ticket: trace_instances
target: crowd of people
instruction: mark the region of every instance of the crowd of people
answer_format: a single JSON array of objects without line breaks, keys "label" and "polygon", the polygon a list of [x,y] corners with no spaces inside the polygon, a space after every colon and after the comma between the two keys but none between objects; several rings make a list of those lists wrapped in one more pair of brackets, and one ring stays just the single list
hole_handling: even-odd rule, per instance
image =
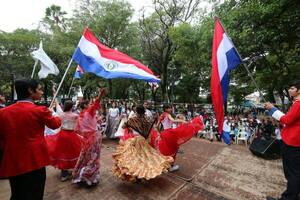
[{"label": "crowd of people", "polygon": [[36,105],[34,100],[40,100],[43,94],[42,87],[37,81],[31,79],[15,81],[15,88],[18,98],[17,102],[9,106],[5,107],[5,98],[0,93],[0,177],[9,179],[11,190],[11,199],[43,199],[47,164],[61,170],[60,181],[66,181],[71,179],[72,183],[86,185],[90,187],[98,184],[100,180],[101,148],[102,138],[118,139],[119,143],[112,157],[114,161],[112,169],[114,175],[123,180],[135,182],[152,179],[165,172],[170,172],[178,170],[179,166],[175,164],[177,153],[181,145],[188,141],[195,136],[206,138],[211,141],[216,140],[231,144],[237,141],[242,134],[246,139],[245,143],[255,138],[261,138],[268,140],[275,138],[282,141],[283,148],[282,152],[285,175],[288,181],[287,189],[282,195],[282,199],[292,199],[299,194],[299,164],[299,158],[295,158],[294,154],[299,156],[299,136],[295,131],[299,126],[299,101],[300,85],[294,85],[296,91],[293,95],[295,100],[290,112],[285,116],[271,104],[265,104],[273,118],[260,115],[255,111],[251,113],[236,113],[225,116],[222,133],[218,134],[218,127],[213,113],[204,109],[178,109],[178,107],[166,104],[153,110],[154,106],[148,100],[141,104],[132,102],[108,100],[102,101],[106,93],[105,89],[101,88],[98,95],[90,100],[85,100],[81,97],[75,102],[66,99],[63,103],[56,100],[48,107]]},{"label": "crowd of people", "polygon": [[[100,180],[101,146],[103,136],[112,139],[120,138],[120,142],[113,156],[115,163],[112,167],[115,176],[128,181],[148,180],[168,171],[178,170],[179,166],[174,164],[176,155],[180,145],[191,139],[204,126],[199,116],[189,121],[178,118],[174,119],[170,114],[172,110],[170,106],[165,105],[161,116],[150,111],[148,101],[141,105],[132,105],[128,110],[116,106],[116,102],[105,103],[101,100],[107,91],[103,88],[99,90],[99,95],[89,100],[79,99],[76,103],[66,99],[63,104],[55,100],[49,107],[38,105],[34,102],[41,100],[43,93],[41,84],[31,78],[29,80],[19,80],[14,83],[18,99],[16,103],[5,106],[3,97],[3,107],[0,111],[0,177],[9,179],[11,190],[11,199],[43,199],[46,176],[46,166],[50,164],[61,171],[60,180],[66,181],[71,179],[72,183],[83,185],[90,187],[98,184]],[[140,169],[136,168],[135,162],[139,162]],[[177,123],[177,128],[172,127],[172,123]],[[123,147],[124,151],[120,151]]]},{"label": "crowd of people", "polygon": [[[228,144],[236,143],[238,138],[242,137],[247,139],[249,143],[255,138],[263,138],[269,140],[275,138],[279,140],[281,139],[280,132],[283,127],[277,121],[273,119],[268,116],[253,117],[253,115],[249,115],[245,117],[245,115],[226,115],[223,126],[223,132],[227,132],[230,137],[229,141],[223,138],[224,142]],[[199,137],[205,138],[211,141],[215,140],[219,141],[223,140],[218,132],[218,126],[215,119],[214,115],[204,115],[204,119],[205,129],[198,134]]]}]

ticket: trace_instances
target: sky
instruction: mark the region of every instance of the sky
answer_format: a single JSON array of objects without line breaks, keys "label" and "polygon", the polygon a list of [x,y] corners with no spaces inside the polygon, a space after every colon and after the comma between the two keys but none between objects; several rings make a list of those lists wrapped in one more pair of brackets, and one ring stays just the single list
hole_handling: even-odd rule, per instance
[{"label": "sky", "polygon": [[[0,30],[7,32],[13,32],[15,29],[20,28],[33,29],[37,27],[40,20],[44,17],[46,8],[53,4],[61,6],[63,11],[65,11],[69,14],[66,16],[71,16],[73,10],[75,6],[76,0],[0,0]],[[134,17],[134,18],[138,18],[139,13],[138,12],[142,7],[149,8],[151,5],[152,0],[128,0],[136,11]]]}]

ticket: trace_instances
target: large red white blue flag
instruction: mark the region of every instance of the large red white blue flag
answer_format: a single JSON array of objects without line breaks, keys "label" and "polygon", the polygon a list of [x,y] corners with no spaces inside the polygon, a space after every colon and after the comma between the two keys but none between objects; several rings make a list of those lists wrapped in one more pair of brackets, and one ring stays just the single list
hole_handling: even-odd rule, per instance
[{"label": "large red white blue flag", "polygon": [[218,130],[220,134],[222,132],[224,117],[224,106],[227,102],[227,98],[229,87],[229,83],[230,79],[229,74],[230,70],[234,69],[240,62],[241,64],[241,59],[231,40],[227,35],[223,28],[219,19],[216,19],[215,22],[214,36],[213,40],[212,55],[212,63],[211,86],[211,91],[212,101],[218,125]]},{"label": "large red white blue flag", "polygon": [[88,72],[96,74],[96,75],[107,79],[122,78],[127,78],[143,80],[147,82],[160,82],[160,79],[154,75],[152,71],[146,66],[134,59],[125,54],[113,49],[107,47],[99,42],[92,32],[87,28],[85,28],[83,35],[80,40],[78,46],[73,55],[73,59],[82,69],[85,73]]}]

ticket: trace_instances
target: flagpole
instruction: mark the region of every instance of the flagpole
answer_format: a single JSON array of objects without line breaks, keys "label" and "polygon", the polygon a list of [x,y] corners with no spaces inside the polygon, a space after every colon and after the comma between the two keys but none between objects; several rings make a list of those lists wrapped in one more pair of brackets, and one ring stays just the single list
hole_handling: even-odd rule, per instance
[{"label": "flagpole", "polygon": [[38,64],[38,60],[36,60],[34,66],[33,65],[33,70],[31,76],[31,80],[34,76],[34,74],[37,64]]},{"label": "flagpole", "polygon": [[54,103],[58,93],[61,87],[63,82],[70,67],[72,63],[73,59],[72,57],[68,65],[68,67],[67,67],[65,72],[59,85],[54,95],[50,105],[49,107],[51,108],[53,104]]},{"label": "flagpole", "polygon": [[68,96],[69,99],[70,97],[71,89],[74,83],[75,77],[74,79],[74,75],[69,89],[68,93],[67,97]]},{"label": "flagpole", "polygon": [[[248,68],[248,66],[249,66],[254,62],[252,61],[251,60],[250,64],[246,65],[240,54],[233,43],[230,37],[227,34],[227,36],[230,40],[240,59],[242,63],[242,64],[246,70],[254,85],[258,91],[264,102],[267,102],[263,95],[254,78]],[[227,33],[226,29],[224,27],[221,22],[221,20],[217,17],[215,17],[215,21],[218,20],[219,20],[219,22],[225,32],[226,33]]]}]

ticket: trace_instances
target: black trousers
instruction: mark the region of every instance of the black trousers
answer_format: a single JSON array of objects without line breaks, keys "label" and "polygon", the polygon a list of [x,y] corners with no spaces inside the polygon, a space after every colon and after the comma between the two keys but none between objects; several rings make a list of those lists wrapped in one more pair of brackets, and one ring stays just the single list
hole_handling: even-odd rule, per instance
[{"label": "black trousers", "polygon": [[46,170],[44,166],[43,168],[36,170],[20,175],[12,177],[9,178],[10,185],[11,189],[11,196],[10,200],[41,200],[43,199],[44,191],[46,176]]},{"label": "black trousers", "polygon": [[285,177],[287,180],[287,188],[282,194],[281,200],[297,200],[300,193],[300,147],[294,147],[286,145],[283,141],[282,148],[282,154],[283,168]]}]

